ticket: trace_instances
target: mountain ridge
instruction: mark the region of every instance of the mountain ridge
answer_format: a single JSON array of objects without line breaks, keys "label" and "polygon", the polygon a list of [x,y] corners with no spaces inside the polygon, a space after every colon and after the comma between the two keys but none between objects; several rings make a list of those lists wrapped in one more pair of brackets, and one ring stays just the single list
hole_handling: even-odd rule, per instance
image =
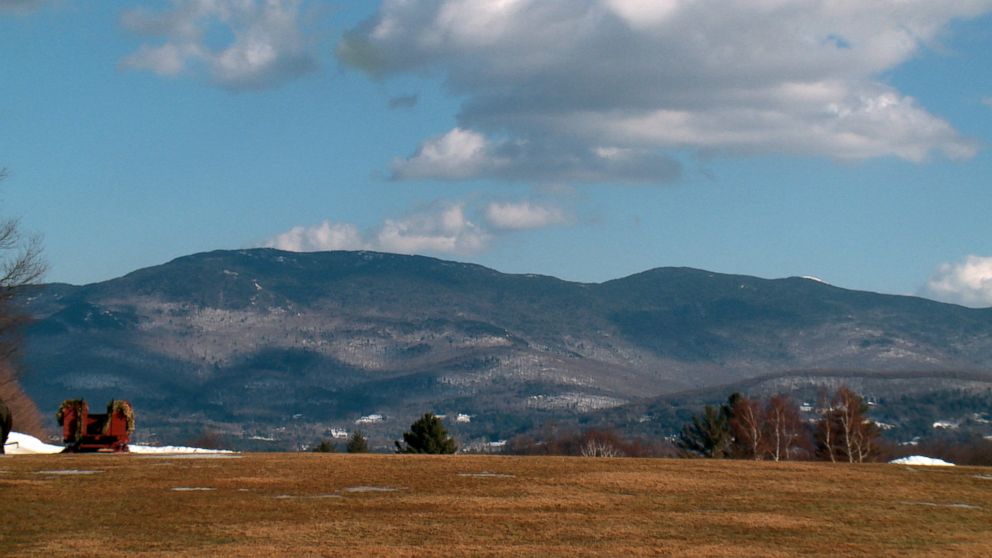
[{"label": "mountain ridge", "polygon": [[504,273],[481,266],[426,257],[362,251],[296,253],[264,248],[197,253],[91,285],[56,285],[34,292],[24,307],[37,320],[27,333],[26,360],[32,372],[24,385],[44,410],[66,397],[131,398],[144,413],[149,432],[174,442],[211,428],[232,437],[271,437],[273,429],[286,428],[287,445],[318,436],[329,428],[353,428],[361,416],[381,414],[393,417],[370,428],[385,436],[388,429],[426,409],[474,415],[473,423],[459,426],[469,436],[504,437],[532,424],[683,390],[715,386],[790,369],[853,368],[867,371],[964,369],[989,370],[992,359],[992,309],[972,309],[910,296],[855,291],[804,278],[766,279],[680,267],[660,267],[600,283],[579,283],[542,275]]}]

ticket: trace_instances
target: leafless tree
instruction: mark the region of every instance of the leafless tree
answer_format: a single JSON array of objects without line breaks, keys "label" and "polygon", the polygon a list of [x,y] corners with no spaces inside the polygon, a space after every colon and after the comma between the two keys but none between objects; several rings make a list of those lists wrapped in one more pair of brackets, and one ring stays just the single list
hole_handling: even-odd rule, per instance
[{"label": "leafless tree", "polygon": [[[42,247],[40,237],[23,233],[18,218],[0,218],[0,362],[5,363],[4,372],[0,374],[0,386],[14,382],[18,368],[13,362],[19,343],[17,336],[18,327],[26,321],[26,316],[11,304],[25,287],[38,281],[46,271],[47,266],[42,257]],[[0,167],[0,183],[7,177],[7,170]]]},{"label": "leafless tree", "polygon": [[734,457],[761,460],[764,452],[765,438],[764,434],[765,426],[765,414],[760,401],[736,394],[730,398],[731,412],[730,429],[734,440],[733,445]]},{"label": "leafless tree", "polygon": [[833,403],[826,389],[822,388],[819,395],[818,408],[822,414],[820,421],[818,421],[815,435],[817,451],[817,455],[822,459],[828,459],[835,464],[837,460],[837,455],[835,448],[837,437],[834,426],[834,422],[831,418],[834,412]]},{"label": "leafless tree", "polygon": [[581,455],[584,457],[623,457],[623,452],[608,442],[594,439],[590,439],[581,447]]},{"label": "leafless tree", "polygon": [[823,457],[828,457],[832,461],[845,460],[851,463],[868,461],[878,453],[878,441],[880,433],[876,424],[867,418],[868,406],[861,396],[846,386],[840,386],[823,410],[823,414],[817,426],[817,439],[818,453]]},{"label": "leafless tree", "polygon": [[804,432],[804,427],[797,404],[788,396],[784,394],[779,394],[769,398],[765,411],[765,420],[767,445],[770,458],[775,461],[787,460],[791,458],[800,445]]},{"label": "leafless tree", "polygon": [[850,462],[863,462],[873,455],[876,449],[878,434],[877,426],[867,418],[868,406],[859,395],[845,386],[841,386],[835,394],[835,406],[844,439],[845,452]]}]

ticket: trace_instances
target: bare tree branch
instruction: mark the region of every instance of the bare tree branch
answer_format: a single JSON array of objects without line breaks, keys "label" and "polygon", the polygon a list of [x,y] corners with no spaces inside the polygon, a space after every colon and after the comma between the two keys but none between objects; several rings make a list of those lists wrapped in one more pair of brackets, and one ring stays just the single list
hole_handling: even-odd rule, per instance
[{"label": "bare tree branch", "polygon": [[[0,218],[0,362],[7,364],[7,373],[0,376],[0,385],[16,381],[18,367],[14,363],[17,350],[20,345],[18,334],[20,328],[29,318],[18,308],[12,302],[24,287],[37,283],[47,270],[47,265],[42,256],[42,239],[36,235],[27,235],[23,233],[18,218]],[[0,183],[9,176],[5,168],[0,167]]]}]

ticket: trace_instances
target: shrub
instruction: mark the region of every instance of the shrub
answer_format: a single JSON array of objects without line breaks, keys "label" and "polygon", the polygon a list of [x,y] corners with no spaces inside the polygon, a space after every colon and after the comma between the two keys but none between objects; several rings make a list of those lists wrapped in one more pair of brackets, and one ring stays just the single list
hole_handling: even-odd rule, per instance
[{"label": "shrub", "polygon": [[331,453],[335,452],[335,448],[333,444],[326,440],[322,440],[313,448],[312,452],[323,453]]},{"label": "shrub", "polygon": [[457,449],[456,442],[447,432],[441,420],[432,413],[427,413],[412,424],[409,431],[403,434],[403,443],[396,441],[397,453],[446,454],[453,454]]},{"label": "shrub", "polygon": [[369,451],[367,439],[360,431],[355,431],[348,440],[346,450],[349,453],[366,453]]},{"label": "shrub", "polygon": [[569,431],[563,432],[549,431],[543,439],[537,439],[528,435],[517,436],[508,442],[502,453],[513,455],[557,455],[599,457],[675,457],[674,448],[666,441],[655,440],[646,442],[638,439],[623,438],[614,431],[608,429],[592,428],[582,431]]}]

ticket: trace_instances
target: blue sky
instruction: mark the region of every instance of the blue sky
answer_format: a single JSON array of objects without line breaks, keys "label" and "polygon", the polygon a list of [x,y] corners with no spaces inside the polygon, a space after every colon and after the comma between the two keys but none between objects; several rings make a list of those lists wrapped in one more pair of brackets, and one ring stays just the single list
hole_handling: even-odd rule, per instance
[{"label": "blue sky", "polygon": [[23,228],[43,234],[51,280],[87,284],[194,252],[268,245],[293,250],[368,249],[423,254],[478,263],[503,271],[541,273],[581,281],[602,281],[659,266],[686,266],[766,277],[813,275],[842,287],[932,297],[973,306],[992,306],[992,157],[992,0],[837,2],[810,0],[405,0],[340,2],[233,0],[182,0],[138,3],[0,0],[0,164],[11,173],[2,189],[3,215],[21,216]]}]

